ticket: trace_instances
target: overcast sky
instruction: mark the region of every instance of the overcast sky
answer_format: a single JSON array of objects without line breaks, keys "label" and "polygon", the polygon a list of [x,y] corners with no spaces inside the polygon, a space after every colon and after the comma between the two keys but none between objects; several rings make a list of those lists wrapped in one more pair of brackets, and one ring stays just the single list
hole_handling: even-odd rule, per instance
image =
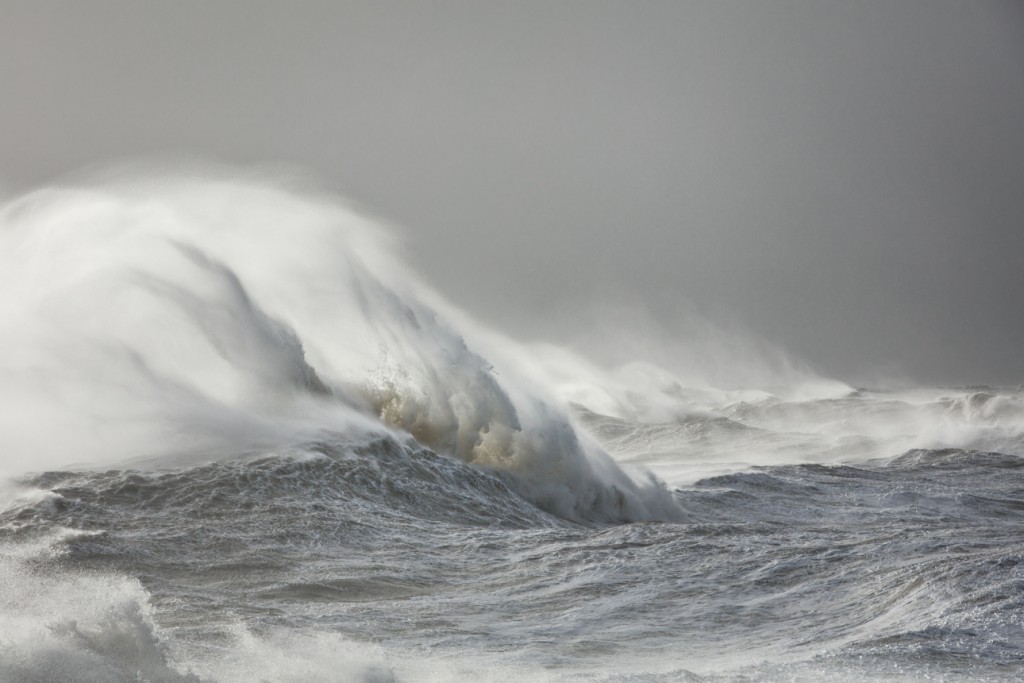
[{"label": "overcast sky", "polygon": [[888,370],[927,381],[1024,383],[1024,3],[1013,0],[792,1],[550,2],[189,2],[0,0],[0,185],[19,191],[99,161],[180,151],[232,163],[288,161],[309,168],[333,188],[403,228],[411,259],[428,280],[457,303],[518,337],[542,336],[545,326],[596,299],[638,302],[667,320],[693,308],[746,326],[832,375],[852,379]]}]

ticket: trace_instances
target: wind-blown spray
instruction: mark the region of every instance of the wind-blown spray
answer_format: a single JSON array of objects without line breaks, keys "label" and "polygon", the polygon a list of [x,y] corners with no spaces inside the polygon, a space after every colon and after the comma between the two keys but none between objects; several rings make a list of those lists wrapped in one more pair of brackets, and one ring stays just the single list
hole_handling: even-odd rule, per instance
[{"label": "wind-blown spray", "polygon": [[508,366],[499,377],[488,360],[468,346],[463,333],[426,301],[439,299],[394,256],[387,232],[334,199],[263,180],[220,177],[198,179],[168,178],[42,190],[8,204],[0,215],[0,270],[3,288],[3,391],[2,444],[15,468],[153,457],[168,459],[182,453],[224,456],[307,438],[321,429],[351,434],[398,430],[439,453],[510,474],[529,498],[568,518],[675,518],[680,514],[663,487],[652,480],[639,483],[622,471],[598,446],[580,440],[565,411]]}]

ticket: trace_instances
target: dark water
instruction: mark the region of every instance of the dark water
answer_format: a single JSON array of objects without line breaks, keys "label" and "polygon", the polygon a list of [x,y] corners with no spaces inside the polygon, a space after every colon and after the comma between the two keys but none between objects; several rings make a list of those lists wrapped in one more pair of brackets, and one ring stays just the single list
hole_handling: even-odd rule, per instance
[{"label": "dark water", "polygon": [[674,490],[686,523],[579,524],[545,513],[517,493],[506,477],[388,440],[355,447],[326,441],[276,453],[169,471],[52,472],[24,480],[33,490],[3,513],[0,542],[8,550],[4,626],[36,620],[35,633],[7,632],[2,661],[3,680],[118,680],[161,680],[285,680],[434,680],[448,678],[591,680],[862,680],[1014,680],[1024,663],[1024,461],[1019,456],[960,450],[914,450],[898,457],[848,465],[778,465],[705,478]]}]

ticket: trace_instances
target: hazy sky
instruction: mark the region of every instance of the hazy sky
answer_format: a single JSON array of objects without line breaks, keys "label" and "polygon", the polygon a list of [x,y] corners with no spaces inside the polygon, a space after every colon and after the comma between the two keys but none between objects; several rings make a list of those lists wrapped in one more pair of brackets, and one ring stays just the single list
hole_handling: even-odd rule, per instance
[{"label": "hazy sky", "polygon": [[98,161],[182,151],[232,163],[287,161],[308,167],[330,186],[404,228],[411,260],[450,299],[519,337],[541,335],[546,324],[596,299],[638,301],[668,320],[693,306],[713,317],[735,320],[834,375],[851,378],[888,370],[930,381],[1024,383],[1024,2],[979,0],[668,2],[285,2],[0,1],[0,186],[21,190]]}]

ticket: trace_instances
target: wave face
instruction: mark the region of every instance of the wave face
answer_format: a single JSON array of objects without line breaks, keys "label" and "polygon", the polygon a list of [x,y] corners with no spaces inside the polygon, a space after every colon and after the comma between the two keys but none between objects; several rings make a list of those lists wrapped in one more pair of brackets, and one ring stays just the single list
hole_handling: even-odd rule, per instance
[{"label": "wave face", "polygon": [[820,377],[795,363],[735,342],[736,367],[756,367],[758,386],[720,388],[699,366],[670,370],[642,361],[607,368],[561,346],[521,343],[473,322],[402,266],[388,232],[329,196],[275,180],[214,176],[111,181],[42,190],[9,202],[0,213],[0,437],[5,475],[0,495],[0,681],[377,681],[1016,680],[1024,662],[1024,390],[997,387],[858,389]]}]

